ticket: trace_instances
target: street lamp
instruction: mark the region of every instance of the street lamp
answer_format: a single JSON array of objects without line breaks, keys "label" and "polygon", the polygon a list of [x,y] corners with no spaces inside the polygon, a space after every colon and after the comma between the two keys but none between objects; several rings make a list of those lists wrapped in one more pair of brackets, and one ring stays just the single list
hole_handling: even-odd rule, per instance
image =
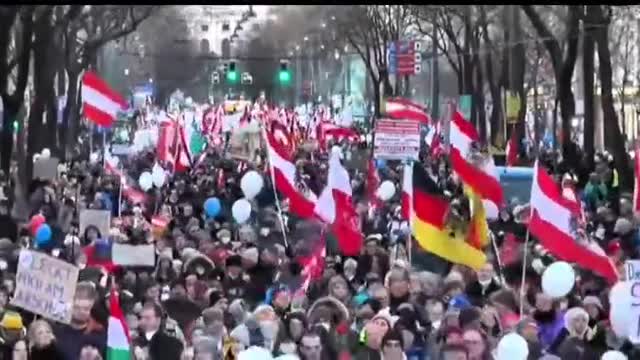
[{"label": "street lamp", "polygon": [[308,36],[304,36],[304,39],[303,39],[305,42],[309,40]]},{"label": "street lamp", "polygon": [[321,44],[320,48],[322,49],[320,50],[324,50],[325,48],[324,44]]},{"label": "street lamp", "polygon": [[335,60],[339,60],[340,58],[340,54],[338,50],[336,49],[334,53],[334,56]]},{"label": "street lamp", "polygon": [[336,17],[335,16],[331,16],[331,20],[334,21],[336,20]]},{"label": "street lamp", "polygon": [[129,76],[129,72],[130,73],[128,68],[125,68],[124,70],[124,74],[125,76]]},{"label": "street lamp", "polygon": [[322,28],[326,28],[326,23],[323,22],[321,25]]},{"label": "street lamp", "polygon": [[148,81],[149,83],[153,83],[153,78],[149,78]]},{"label": "street lamp", "polygon": [[298,45],[295,46],[296,51],[300,51],[300,46]]}]

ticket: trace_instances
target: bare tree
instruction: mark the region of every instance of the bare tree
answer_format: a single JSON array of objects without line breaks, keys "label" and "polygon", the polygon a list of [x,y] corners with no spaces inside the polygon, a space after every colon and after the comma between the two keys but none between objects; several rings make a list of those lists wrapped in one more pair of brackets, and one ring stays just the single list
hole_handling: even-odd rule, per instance
[{"label": "bare tree", "polygon": [[[12,122],[18,120],[17,116],[24,100],[24,93],[27,86],[29,74],[30,54],[32,44],[33,26],[33,14],[36,7],[30,6],[0,6],[0,93],[4,106],[2,125],[2,136],[0,148],[0,166],[7,174],[10,167],[13,144]],[[12,74],[16,75],[15,85],[12,93],[8,88],[9,78]],[[9,57],[9,48],[13,37],[15,43],[13,56]]]},{"label": "bare tree", "polygon": [[[567,16],[563,23],[565,27],[564,38],[559,38],[554,35],[548,23],[544,21],[540,9],[531,5],[522,5],[522,9],[529,19],[533,27],[540,38],[551,59],[552,67],[554,72],[556,91],[556,104],[559,103],[562,121],[562,138],[563,152],[565,159],[569,159],[569,144],[571,129],[571,120],[575,114],[575,101],[572,89],[572,84],[573,74],[578,53],[579,25],[581,14],[580,6],[576,5],[571,5],[567,6]],[[553,6],[560,13],[559,6]]]},{"label": "bare tree", "polygon": [[[102,6],[79,5],[73,10],[79,13],[67,27],[63,29],[62,36],[64,47],[64,62],[69,82],[67,93],[67,104],[63,116],[63,124],[62,128],[67,129],[61,144],[67,145],[75,143],[72,139],[76,139],[79,129],[79,79],[82,71],[90,67],[95,67],[97,60],[98,51],[109,42],[117,40],[135,31],[140,25],[144,21],[156,12],[158,8],[150,6],[130,6],[110,5]],[[66,148],[61,153],[66,154]]]},{"label": "bare tree", "polygon": [[[363,61],[373,85],[374,99],[376,103],[375,110],[376,115],[380,115],[380,100],[383,95],[391,95],[395,92],[391,85],[389,74],[387,54],[387,48],[392,41],[400,40],[410,32],[413,22],[413,13],[409,5],[359,5],[348,8],[342,8],[340,13],[336,13],[337,32],[344,36],[349,45],[354,48]],[[384,93],[380,91],[381,84],[384,88]]]}]

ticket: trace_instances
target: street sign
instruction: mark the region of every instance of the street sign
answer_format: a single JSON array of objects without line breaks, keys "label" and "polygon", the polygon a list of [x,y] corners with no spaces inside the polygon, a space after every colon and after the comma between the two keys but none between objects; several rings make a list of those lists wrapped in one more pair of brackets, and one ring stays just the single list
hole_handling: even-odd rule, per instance
[{"label": "street sign", "polygon": [[400,76],[407,75],[414,75],[421,72],[421,67],[422,57],[420,52],[421,48],[420,42],[409,40],[402,40],[400,41],[391,42],[388,47],[388,56],[389,72]]},{"label": "street sign", "polygon": [[397,57],[396,46],[395,42],[393,42],[389,44],[388,51],[388,55],[389,73],[391,74],[395,74],[397,70]]}]

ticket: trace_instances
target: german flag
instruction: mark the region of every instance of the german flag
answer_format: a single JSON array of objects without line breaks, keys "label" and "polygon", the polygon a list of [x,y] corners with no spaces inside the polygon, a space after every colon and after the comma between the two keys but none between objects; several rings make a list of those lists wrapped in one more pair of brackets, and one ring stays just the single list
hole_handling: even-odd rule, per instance
[{"label": "german flag", "polygon": [[446,225],[446,220],[449,209],[449,203],[436,183],[427,173],[420,164],[408,165],[413,171],[404,171],[403,192],[403,203],[406,207],[410,205],[412,209],[405,209],[405,214],[411,214],[413,235],[421,248],[453,263],[465,265],[475,269],[481,268],[486,261],[486,257],[482,250],[473,246],[467,242],[467,234],[454,231]]}]

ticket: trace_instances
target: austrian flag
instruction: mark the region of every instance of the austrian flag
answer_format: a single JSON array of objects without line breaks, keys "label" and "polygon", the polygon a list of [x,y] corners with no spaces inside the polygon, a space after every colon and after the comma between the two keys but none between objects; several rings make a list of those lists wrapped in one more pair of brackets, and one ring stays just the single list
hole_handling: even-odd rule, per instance
[{"label": "austrian flag", "polygon": [[125,100],[116,92],[110,88],[108,84],[92,71],[86,71],[82,79],[82,84],[81,93],[83,104],[83,110],[84,116],[96,124],[103,127],[110,127],[117,117],[117,113],[127,107]]},{"label": "austrian flag", "polygon": [[534,170],[534,176],[531,193],[531,218],[529,224],[529,230],[551,254],[561,260],[575,263],[602,276],[611,284],[616,282],[618,278],[617,271],[603,250],[577,228],[577,219],[580,215],[573,202],[564,198],[559,188],[552,178],[536,163]]}]

